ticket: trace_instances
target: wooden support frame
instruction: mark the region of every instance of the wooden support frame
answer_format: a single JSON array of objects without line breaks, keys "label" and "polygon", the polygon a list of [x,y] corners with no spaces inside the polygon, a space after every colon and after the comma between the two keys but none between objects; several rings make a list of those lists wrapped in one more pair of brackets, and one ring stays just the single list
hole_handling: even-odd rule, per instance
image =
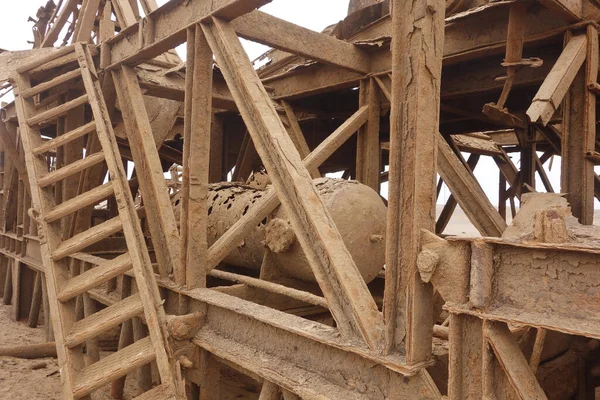
[{"label": "wooden support frame", "polygon": [[207,244],[208,192],[210,157],[212,105],[213,55],[200,26],[188,29],[188,61],[186,77],[186,87],[184,141],[182,195],[180,227],[181,261],[176,280],[179,284],[186,284],[187,288],[206,287],[207,260],[208,242]]},{"label": "wooden support frame", "polygon": [[[236,247],[238,243],[250,234],[252,229],[272,212],[274,211],[279,204],[279,200],[274,190],[272,188],[263,198],[261,202],[251,209],[240,219],[222,236],[210,247],[208,257],[208,268],[213,269]],[[346,121],[311,153],[306,157],[303,161],[308,170],[316,169],[368,120],[368,107],[366,106],[360,109]]]},{"label": "wooden support frame", "polygon": [[359,130],[357,138],[356,180],[370,187],[379,193],[380,189],[381,158],[380,133],[381,96],[379,86],[373,77],[366,80],[361,81],[360,92],[359,106],[367,105],[369,108],[369,117],[367,123]]},{"label": "wooden support frame", "polygon": [[573,77],[573,82],[564,104],[564,124],[562,138],[562,151],[561,192],[566,193],[574,216],[576,216],[582,224],[589,225],[593,224],[594,204],[594,163],[586,157],[587,152],[595,151],[596,129],[596,95],[587,89],[590,82],[596,82],[598,78],[599,52],[598,47],[598,31],[594,26],[588,25],[586,34],[573,37],[569,41],[567,46],[576,39],[583,44],[582,51],[586,60],[585,67],[579,69]]},{"label": "wooden support frame", "polygon": [[240,37],[291,53],[304,56],[310,59],[338,66],[353,71],[364,73],[370,72],[370,59],[367,52],[352,44],[324,34],[318,33],[257,10],[233,20],[231,24]]},{"label": "wooden support frame", "polygon": [[113,79],[126,126],[129,141],[134,161],[137,166],[136,170],[145,206],[154,247],[158,258],[159,270],[162,277],[166,277],[171,271],[179,271],[180,266],[179,232],[172,208],[157,149],[153,137],[149,119],[145,107],[142,93],[135,72],[131,67],[123,66],[121,71],[113,72]]},{"label": "wooden support frame", "polygon": [[571,38],[558,60],[544,81],[527,112],[528,117],[532,122],[541,124],[545,126],[550,120],[560,105],[586,58],[586,51],[588,39],[586,35],[578,35]]},{"label": "wooden support frame", "polygon": [[[442,234],[446,228],[458,204],[458,202],[454,194],[451,194],[437,220],[436,225],[436,234]],[[481,156],[478,154],[472,153],[467,161],[467,166],[472,174]]]},{"label": "wooden support frame", "polygon": [[323,206],[310,177],[299,156],[263,86],[246,55],[232,27],[221,19],[213,18],[212,25],[202,25],[208,41],[221,67],[226,80],[263,162],[266,166],[284,208],[289,210],[290,222],[308,259],[342,334],[357,339],[361,338],[373,350],[382,344],[382,324],[381,315],[329,214]]},{"label": "wooden support frame", "polygon": [[489,200],[481,187],[471,172],[465,167],[452,150],[441,134],[438,138],[438,157],[437,170],[438,172],[469,219],[483,236],[501,236],[507,226],[504,220]]},{"label": "wooden support frame", "polygon": [[406,347],[407,363],[411,365],[426,361],[431,355],[431,344],[433,332],[433,291],[431,285],[422,282],[416,270],[416,260],[419,250],[419,237],[421,229],[435,230],[435,208],[438,124],[439,120],[440,86],[443,51],[445,2],[440,0],[432,2],[416,1],[408,10],[402,1],[391,1],[392,34],[395,39],[392,43],[392,99],[390,145],[390,169],[387,240],[386,245],[386,277],[384,302],[386,333],[386,353],[397,352],[404,341]]},{"label": "wooden support frame", "polygon": [[490,321],[486,321],[484,328],[485,336],[507,376],[511,385],[516,391],[520,398],[526,400],[542,400],[547,399],[546,395],[540,386],[529,364],[509,330],[507,324]]}]

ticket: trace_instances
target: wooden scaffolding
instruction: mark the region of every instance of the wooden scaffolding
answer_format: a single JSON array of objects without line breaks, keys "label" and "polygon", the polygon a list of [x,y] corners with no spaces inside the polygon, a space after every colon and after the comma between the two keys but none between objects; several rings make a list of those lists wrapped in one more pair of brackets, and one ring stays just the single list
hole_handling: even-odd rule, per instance
[{"label": "wooden scaffolding", "polygon": [[[66,399],[93,398],[93,391],[110,383],[113,398],[123,398],[125,378],[137,372],[139,399],[442,399],[592,399],[600,380],[600,244],[600,233],[593,226],[595,197],[600,199],[600,147],[596,136],[600,5],[594,0],[417,0],[351,1],[349,17],[320,34],[260,11],[270,0],[172,0],[159,8],[154,0],[66,0],[41,6],[34,23],[34,50],[0,53],[0,81],[15,91],[15,102],[3,106],[0,127],[0,268],[4,303],[13,305],[15,320],[26,317],[33,328],[43,314],[47,340],[55,341]],[[371,238],[385,241],[385,266],[372,281],[366,283],[314,180],[337,171],[379,193],[384,183],[388,187],[385,236]],[[283,209],[288,230],[310,267],[311,281],[288,275],[276,265],[274,250],[263,245],[259,272],[235,267],[226,258]],[[270,183],[221,236],[211,241],[214,184],[225,181],[247,182],[265,171]],[[499,183],[497,208],[472,171],[487,156],[497,168],[488,170]],[[474,238],[445,236],[444,232],[458,206],[481,236]],[[240,37],[272,47],[259,69],[247,58]],[[561,158],[561,188],[553,188],[547,169],[557,155]],[[109,356],[100,356],[102,337],[116,329],[118,343]],[[435,206],[444,184],[452,192],[439,216]],[[185,62],[173,50],[184,43],[188,47]]]}]

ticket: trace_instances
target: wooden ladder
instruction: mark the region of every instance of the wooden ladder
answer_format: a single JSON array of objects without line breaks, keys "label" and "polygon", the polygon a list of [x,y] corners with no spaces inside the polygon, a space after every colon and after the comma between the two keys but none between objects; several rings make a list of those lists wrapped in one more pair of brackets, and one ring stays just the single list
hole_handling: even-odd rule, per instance
[{"label": "wooden ladder", "polygon": [[[34,210],[38,224],[42,255],[65,399],[88,398],[93,391],[155,360],[161,380],[160,384],[136,399],[183,399],[183,386],[180,372],[168,346],[165,313],[148,251],[133,200],[98,76],[88,47],[81,43],[57,51],[48,57],[20,68],[14,78],[17,90],[16,103]],[[93,363],[87,364],[82,347],[86,342],[135,317],[144,318],[150,335]],[[135,280],[136,292],[106,308],[88,315],[78,321],[75,303],[77,297],[119,276],[131,272]],[[61,231],[61,220],[114,196],[118,209],[118,215],[84,231],[70,235],[65,240]],[[56,204],[54,193],[55,184],[104,162],[110,177],[105,183],[84,192],[69,200]],[[72,109],[90,105],[93,121],[45,142],[40,134],[41,127],[59,119]],[[98,140],[101,150],[55,170],[51,170],[49,160],[55,150],[78,139],[82,139],[86,134],[89,140]],[[83,81],[84,95],[53,108],[40,112],[36,110],[36,98],[61,85]],[[128,252],[113,259],[102,259],[82,252],[88,247],[120,232],[124,235]],[[31,70],[56,68],[61,66],[60,75],[31,87]],[[78,274],[73,272],[73,260],[94,259],[95,267]]]}]

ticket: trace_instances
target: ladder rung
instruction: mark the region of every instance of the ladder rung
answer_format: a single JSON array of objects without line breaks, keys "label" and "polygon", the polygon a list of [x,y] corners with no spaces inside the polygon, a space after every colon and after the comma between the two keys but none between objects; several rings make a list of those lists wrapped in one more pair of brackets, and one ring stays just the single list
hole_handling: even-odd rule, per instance
[{"label": "ladder rung", "polygon": [[93,338],[110,329],[121,324],[121,323],[141,314],[144,309],[139,294],[135,294],[125,299],[117,302],[112,305],[81,320],[74,323],[70,333],[65,339],[65,343],[67,347],[72,348],[77,346],[92,338]]},{"label": "ladder rung", "polygon": [[33,150],[34,155],[37,155],[51,151],[72,141],[84,136],[85,135],[92,132],[96,130],[95,122],[93,121],[89,123],[66,133],[50,140],[44,143],[38,147]]},{"label": "ladder rung", "polygon": [[51,109],[38,114],[28,119],[26,123],[30,126],[40,125],[42,123],[53,120],[59,117],[80,106],[88,103],[88,95],[84,93],[84,95],[60,105]]},{"label": "ladder rung", "polygon": [[78,377],[73,390],[73,394],[75,398],[80,398],[113,381],[142,366],[147,364],[155,359],[155,355],[152,342],[149,336],[112,354],[85,368]]},{"label": "ladder rung", "polygon": [[53,88],[61,84],[77,78],[81,75],[81,69],[77,68],[76,70],[70,71],[66,73],[56,77],[51,80],[37,85],[31,88],[25,90],[20,94],[25,98],[29,98],[41,93],[45,91]]},{"label": "ladder rung", "polygon": [[[128,271],[131,267],[131,261],[128,253],[122,255],[111,260],[103,259],[101,263],[85,272],[70,279],[59,293],[57,297],[60,302],[65,302],[99,285]],[[74,257],[80,260],[82,258]]]},{"label": "ladder rung", "polygon": [[111,235],[118,232],[122,229],[122,225],[120,217],[118,216],[93,227],[66,240],[62,242],[52,254],[51,258],[56,261],[79,251],[110,236]]},{"label": "ladder rung", "polygon": [[89,191],[70,199],[62,203],[46,214],[46,222],[52,222],[71,214],[88,206],[96,204],[110,196],[113,192],[112,180],[106,183]]},{"label": "ladder rung", "polygon": [[54,171],[50,172],[42,177],[38,178],[38,185],[43,188],[49,186],[70,176],[91,167],[104,161],[104,152],[97,152]]},{"label": "ladder rung", "polygon": [[20,74],[27,72],[41,66],[42,65],[52,61],[58,58],[68,54],[74,52],[74,45],[71,45],[63,47],[53,50],[50,54],[45,57],[39,58],[21,66],[21,67],[17,68],[17,72]]},{"label": "ladder rung", "polygon": [[173,393],[173,390],[167,386],[162,384],[138,396],[133,398],[133,400],[175,400],[176,398]]}]

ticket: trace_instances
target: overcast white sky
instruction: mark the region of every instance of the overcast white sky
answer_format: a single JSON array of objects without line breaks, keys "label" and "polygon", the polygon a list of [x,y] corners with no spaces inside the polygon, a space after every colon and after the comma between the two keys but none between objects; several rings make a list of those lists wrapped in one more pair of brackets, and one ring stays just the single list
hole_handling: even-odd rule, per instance
[{"label": "overcast white sky", "polygon": [[[349,0],[303,0],[299,1],[273,0],[273,2],[261,8],[261,10],[281,18],[316,31],[321,31],[328,26],[341,20],[346,16]],[[44,4],[46,0],[0,0],[3,4],[2,19],[0,26],[0,48],[11,50],[22,50],[31,48],[27,41],[32,39],[31,27],[32,23],[27,22],[28,16],[35,16],[37,8]],[[475,174],[493,203],[497,203],[498,183],[498,171],[493,161],[488,157],[482,157],[476,170]],[[555,190],[559,191],[560,183],[560,159],[557,158],[549,174]],[[266,50],[264,46],[244,41],[244,45],[251,59],[255,59]],[[440,201],[444,201],[449,195],[448,189],[444,188]],[[538,190],[543,191],[543,185],[538,181]],[[159,5],[165,4],[168,0],[158,0]],[[512,160],[518,165],[519,157],[517,156]]]}]

